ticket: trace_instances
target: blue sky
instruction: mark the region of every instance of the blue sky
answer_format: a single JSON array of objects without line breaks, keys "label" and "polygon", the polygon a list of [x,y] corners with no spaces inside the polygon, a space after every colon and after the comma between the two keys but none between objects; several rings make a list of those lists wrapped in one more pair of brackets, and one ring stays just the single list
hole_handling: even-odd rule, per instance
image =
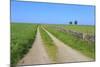
[{"label": "blue sky", "polygon": [[79,5],[63,4],[57,4],[45,3],[29,2],[20,2],[12,1],[11,4],[11,22],[20,22],[31,23],[29,22],[34,23],[41,23],[56,24],[68,24],[69,21],[73,21],[73,23],[76,19],[77,20],[79,24],[90,25],[94,25],[95,23],[95,6],[88,6],[84,5],[86,6]]}]

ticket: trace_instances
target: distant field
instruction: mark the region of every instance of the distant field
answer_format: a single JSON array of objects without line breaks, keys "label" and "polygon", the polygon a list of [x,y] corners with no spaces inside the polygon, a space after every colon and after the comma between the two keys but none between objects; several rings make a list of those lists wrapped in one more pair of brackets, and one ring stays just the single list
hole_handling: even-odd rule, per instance
[{"label": "distant field", "polygon": [[[95,26],[93,25],[70,25],[64,24],[66,25],[62,24],[51,24],[48,26],[54,27],[55,29],[56,25],[58,27],[62,27],[67,30],[71,30],[83,33],[91,35],[95,35]],[[47,26],[49,25],[44,25]]]},{"label": "distant field", "polygon": [[96,34],[95,33],[95,26],[89,25],[62,25],[65,29],[72,30],[84,33],[92,35]]},{"label": "distant field", "polygon": [[21,58],[27,53],[29,49],[32,45],[33,42],[35,38],[36,33],[37,29],[36,31],[37,27],[38,26],[34,24],[20,23],[11,23],[11,64],[16,65]]}]

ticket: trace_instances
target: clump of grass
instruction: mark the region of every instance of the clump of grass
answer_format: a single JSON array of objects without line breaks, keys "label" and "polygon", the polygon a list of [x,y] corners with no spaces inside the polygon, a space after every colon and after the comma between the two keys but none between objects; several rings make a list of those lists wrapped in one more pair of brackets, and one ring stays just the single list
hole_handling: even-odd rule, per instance
[{"label": "clump of grass", "polygon": [[82,40],[76,37],[71,35],[72,34],[62,32],[50,27],[46,27],[46,29],[50,32],[60,40],[64,42],[64,43],[68,45],[74,49],[78,50],[87,56],[95,59],[95,43],[94,42],[90,42]]},{"label": "clump of grass", "polygon": [[41,28],[40,27],[40,31],[44,44],[45,47],[49,56],[51,59],[52,60],[55,62],[56,62],[57,54],[57,47],[54,45],[52,40],[48,34]]}]

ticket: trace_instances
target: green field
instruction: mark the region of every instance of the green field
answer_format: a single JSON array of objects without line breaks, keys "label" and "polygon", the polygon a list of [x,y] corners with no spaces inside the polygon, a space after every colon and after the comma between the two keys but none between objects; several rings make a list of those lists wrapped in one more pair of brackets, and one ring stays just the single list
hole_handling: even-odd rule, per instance
[{"label": "green field", "polygon": [[83,33],[91,35],[95,35],[95,26],[91,25],[57,25],[63,27],[65,28],[63,29],[70,30],[71,30]]},{"label": "green field", "polygon": [[74,49],[78,50],[87,56],[93,58],[95,58],[95,43],[94,42],[90,42],[82,40],[76,37],[71,35],[72,34],[62,32],[57,30],[55,29],[57,28],[52,27],[48,25],[49,26],[44,26],[45,28],[55,36],[60,40],[66,44],[67,44]]},{"label": "green field", "polygon": [[29,24],[25,23],[27,24],[21,23],[11,23],[11,64],[16,65],[21,58],[26,54],[31,47],[33,42],[34,41],[37,29],[37,25],[35,24]]}]

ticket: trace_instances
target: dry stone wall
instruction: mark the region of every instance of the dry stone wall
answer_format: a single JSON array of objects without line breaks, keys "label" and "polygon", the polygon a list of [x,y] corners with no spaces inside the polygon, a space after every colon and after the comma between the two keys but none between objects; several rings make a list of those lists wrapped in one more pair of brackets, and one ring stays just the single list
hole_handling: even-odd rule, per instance
[{"label": "dry stone wall", "polygon": [[72,34],[74,36],[84,40],[89,41],[95,42],[95,35],[90,35],[80,32],[78,32],[73,30],[69,30],[59,26],[54,27],[58,30],[63,32]]}]

